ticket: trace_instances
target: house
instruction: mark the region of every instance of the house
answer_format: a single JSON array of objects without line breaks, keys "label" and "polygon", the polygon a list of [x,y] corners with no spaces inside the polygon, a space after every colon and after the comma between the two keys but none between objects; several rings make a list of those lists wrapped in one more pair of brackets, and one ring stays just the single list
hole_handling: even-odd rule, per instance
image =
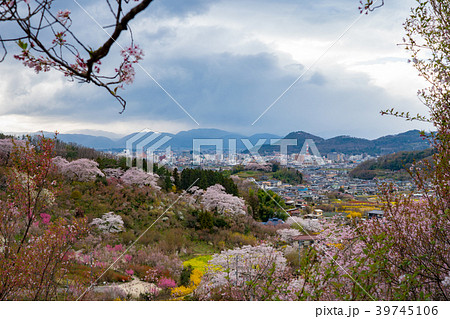
[{"label": "house", "polygon": [[292,240],[297,241],[299,245],[299,247],[304,246],[308,246],[314,243],[317,239],[318,235],[312,234],[308,234],[310,235],[301,235],[293,237]]},{"label": "house", "polygon": [[282,182],[278,180],[273,180],[274,179],[266,181],[269,182],[271,186],[278,187],[280,187],[282,184]]},{"label": "house", "polygon": [[322,217],[323,215],[323,211],[320,209],[315,209],[314,212],[315,215],[319,217]]},{"label": "house", "polygon": [[369,220],[371,218],[383,218],[384,212],[385,211],[377,210],[372,210],[368,212],[367,212]]},{"label": "house", "polygon": [[293,208],[291,209],[287,209],[286,212],[291,216],[299,216],[301,215],[301,211],[297,208]]},{"label": "house", "polygon": [[264,189],[268,189],[267,188],[271,187],[271,183],[268,181],[264,181],[261,183],[261,187]]}]

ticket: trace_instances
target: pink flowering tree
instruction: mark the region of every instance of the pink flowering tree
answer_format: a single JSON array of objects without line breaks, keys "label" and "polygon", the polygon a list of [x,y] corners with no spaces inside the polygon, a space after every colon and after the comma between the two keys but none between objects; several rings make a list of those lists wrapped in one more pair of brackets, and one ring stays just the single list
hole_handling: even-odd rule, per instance
[{"label": "pink flowering tree", "polygon": [[[448,1],[438,0],[423,1],[419,0],[405,24],[406,35],[404,41],[405,48],[411,53],[411,62],[429,85],[417,93],[429,111],[429,116],[418,115],[412,116],[407,112],[397,112],[392,109],[382,112],[411,120],[427,121],[433,124],[437,131],[428,135],[421,133],[437,151],[431,158],[416,163],[408,170],[418,190],[424,194],[423,198],[418,202],[411,197],[396,193],[390,185],[383,186],[381,190],[385,204],[384,211],[384,218],[342,225],[341,223],[331,224],[320,234],[320,240],[314,247],[315,253],[310,256],[308,267],[303,267],[301,274],[305,280],[310,299],[325,300],[450,300],[450,294],[450,112],[449,98],[450,94],[449,60],[450,54],[450,29],[448,23],[450,12]],[[369,6],[376,4],[372,1],[368,1]]]},{"label": "pink flowering tree", "polygon": [[92,160],[83,158],[75,160],[70,162],[63,158],[58,156],[53,159],[53,163],[57,168],[59,172],[69,179],[74,180],[85,182],[94,180],[98,176],[103,177],[104,175],[102,171],[98,167],[98,163]]},{"label": "pink flowering tree", "polygon": [[[4,60],[7,53],[8,43],[16,43],[17,53],[13,57],[22,62],[26,66],[33,69],[37,73],[53,70],[59,71],[70,80],[91,83],[104,88],[120,102],[125,109],[126,101],[117,94],[118,88],[122,88],[124,84],[129,84],[133,82],[135,74],[134,65],[142,59],[144,53],[133,41],[130,33],[131,43],[126,47],[121,47],[121,62],[112,70],[105,70],[101,68],[103,59],[109,54],[115,42],[120,39],[123,31],[130,30],[130,22],[141,12],[149,6],[152,0],[128,0],[106,1],[105,8],[110,15],[109,26],[106,30],[110,36],[105,36],[104,43],[91,43],[83,42],[78,34],[79,30],[73,28],[72,12],[63,7],[58,7],[58,3],[52,0],[37,1],[33,0],[5,0],[0,2],[0,46],[2,50],[0,62]],[[98,27],[93,21],[91,27]]]},{"label": "pink flowering tree", "polygon": [[4,139],[0,139],[0,164],[7,164],[11,154],[15,146],[18,145],[24,147],[26,146],[26,142],[22,140],[18,140],[10,138],[6,138]]},{"label": "pink flowering tree", "polygon": [[171,278],[161,277],[158,282],[157,285],[158,287],[162,289],[175,288],[177,285],[175,281]]},{"label": "pink flowering tree", "polygon": [[72,244],[82,237],[86,231],[85,220],[69,220],[58,218],[53,214],[53,194],[57,188],[50,178],[54,145],[54,140],[46,139],[41,137],[36,146],[32,148],[28,140],[24,145],[15,146],[11,154],[11,165],[7,177],[7,191],[0,194],[0,300],[13,300],[17,299],[34,300],[46,300],[55,298],[59,282],[67,272],[68,260],[68,253]]},{"label": "pink flowering tree", "polygon": [[[73,256],[74,260],[78,263],[105,270],[109,267],[114,270],[120,270],[126,273],[127,275],[132,276],[135,272],[131,273],[129,267],[131,262],[133,258],[131,254],[125,254],[122,256],[125,250],[125,248],[122,244],[118,244],[113,246],[108,244],[109,245],[100,245],[90,250],[85,252],[79,253]],[[92,278],[95,280],[101,280],[97,275],[97,278]]]}]

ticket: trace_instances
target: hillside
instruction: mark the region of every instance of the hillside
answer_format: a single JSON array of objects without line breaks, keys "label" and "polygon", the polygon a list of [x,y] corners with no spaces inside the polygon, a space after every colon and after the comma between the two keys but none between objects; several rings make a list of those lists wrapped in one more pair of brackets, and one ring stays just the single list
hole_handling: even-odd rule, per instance
[{"label": "hillside", "polygon": [[[423,150],[430,147],[429,143],[420,136],[420,131],[416,130],[412,130],[400,134],[384,136],[373,140],[348,136],[339,136],[328,139],[324,139],[320,137],[301,131],[290,133],[283,138],[288,139],[297,139],[297,145],[288,147],[288,154],[300,152],[306,139],[313,139],[322,156],[334,152],[352,155],[365,153],[374,156],[383,155],[403,151]],[[267,154],[279,151],[279,147],[275,146],[263,145],[260,150],[261,153]]]},{"label": "hillside", "polygon": [[421,151],[415,151],[409,152],[403,151],[383,156],[376,159],[369,160],[360,164],[349,173],[350,177],[370,180],[376,177],[395,177],[401,179],[407,178],[409,176],[406,171],[409,166],[415,162],[428,158],[435,153],[435,149],[428,149]]},{"label": "hillside", "polygon": [[[25,300],[75,300],[86,290],[83,300],[168,300],[178,298],[191,299],[190,294],[199,284],[204,271],[203,267],[212,255],[226,249],[238,249],[242,246],[255,245],[274,236],[276,230],[262,225],[259,218],[273,218],[281,209],[270,200],[260,196],[266,193],[260,191],[249,206],[243,198],[252,195],[253,183],[241,181],[239,191],[233,180],[223,176],[221,172],[185,169],[180,175],[177,171],[157,171],[158,175],[131,168],[122,169],[120,161],[105,157],[98,162],[87,158],[73,159],[83,152],[75,146],[59,142],[57,151],[53,140],[33,139],[34,147],[27,147],[25,142],[20,140],[13,141],[5,136],[0,136],[0,197],[2,225],[13,221],[18,228],[2,228],[1,238],[14,238],[0,243],[0,253],[14,249],[23,251],[27,273],[21,264],[7,269],[0,267],[2,278],[25,278],[29,281],[44,283],[44,288],[36,284],[29,289],[9,291],[6,298]],[[11,182],[25,177],[34,180],[29,191]],[[24,214],[22,204],[37,199],[45,201],[46,205],[34,205]],[[138,284],[146,287],[147,291],[134,292],[126,287]],[[87,292],[87,287],[97,279],[99,285]],[[62,289],[62,282],[70,286],[70,292]],[[44,271],[50,262],[53,270],[49,273]],[[67,145],[73,153],[64,153]],[[199,187],[188,189],[197,182]],[[38,174],[51,166],[51,170]],[[121,288],[109,289],[118,284]],[[93,158],[97,151],[91,149]],[[23,284],[16,280],[18,288]],[[28,230],[27,223],[34,226]],[[52,249],[43,249],[41,244]],[[52,278],[41,277],[41,273]],[[8,201],[11,205],[2,205]]]}]

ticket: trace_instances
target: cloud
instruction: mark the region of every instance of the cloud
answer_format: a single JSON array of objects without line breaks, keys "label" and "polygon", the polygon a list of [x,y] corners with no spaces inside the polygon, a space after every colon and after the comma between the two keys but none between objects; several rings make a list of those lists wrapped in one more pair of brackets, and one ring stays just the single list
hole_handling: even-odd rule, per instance
[{"label": "cloud", "polygon": [[[411,65],[406,63],[407,55],[398,45],[402,35],[402,23],[414,1],[390,3],[370,15],[359,18],[356,2],[352,0],[326,1],[190,1],[156,1],[131,24],[134,39],[146,51],[142,67],[204,127],[213,127],[245,133],[269,132],[279,134],[302,130],[327,137],[343,134],[372,137],[418,127],[418,125],[378,116],[381,109],[396,107],[400,110],[427,113],[414,94],[423,85]],[[68,82],[57,72],[36,75],[10,59],[0,66],[0,122],[14,130],[14,125],[23,132],[27,126],[47,130],[59,127],[60,131],[88,129],[106,130],[127,133],[147,127],[172,132],[198,127],[149,76],[137,67],[136,83],[120,92],[128,102],[125,114],[118,114],[122,107],[105,91],[91,85]],[[101,43],[106,35],[82,11],[72,6],[77,22],[74,26],[89,43]],[[106,24],[108,15],[101,1],[82,3],[95,18]],[[101,68],[112,68],[119,63],[119,47],[115,46]],[[254,126],[250,125],[270,105],[305,71],[304,75]],[[338,42],[334,43],[355,19],[360,19]],[[128,43],[126,38],[121,43]]]}]

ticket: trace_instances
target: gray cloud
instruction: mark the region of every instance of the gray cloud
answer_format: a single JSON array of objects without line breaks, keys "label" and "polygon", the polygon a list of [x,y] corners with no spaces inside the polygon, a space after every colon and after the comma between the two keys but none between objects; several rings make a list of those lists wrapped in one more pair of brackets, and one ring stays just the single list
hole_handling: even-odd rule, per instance
[{"label": "gray cloud", "polygon": [[[213,127],[245,133],[267,132],[284,134],[290,131],[302,130],[327,137],[343,134],[371,137],[418,127],[414,124],[380,117],[379,110],[396,106],[401,110],[422,110],[413,94],[407,99],[409,93],[393,94],[366,67],[376,67],[388,63],[401,63],[406,60],[398,55],[391,34],[391,25],[385,21],[381,10],[361,23],[295,85],[254,126],[250,125],[329,45],[346,28],[357,13],[356,4],[354,0],[326,1],[229,1],[172,1],[154,1],[146,13],[132,24],[136,40],[145,50],[146,55],[142,65],[204,127]],[[158,122],[161,130],[173,131],[198,127],[141,69],[136,68],[137,76],[133,85],[120,92],[128,102],[127,110],[121,116],[117,113],[122,109],[113,98],[100,88],[67,82],[57,73],[38,75],[10,60],[0,66],[0,116],[20,115],[35,118],[38,126],[40,119],[51,117],[63,129],[69,123],[77,123],[81,129],[92,128],[110,130],[135,131]],[[402,16],[408,6],[397,3],[383,9],[387,17]],[[119,48],[116,47],[103,67],[116,65]],[[94,12],[100,12],[102,8],[96,2],[88,8]],[[361,39],[370,39],[370,34],[378,41],[365,43]],[[94,32],[96,40],[103,38],[99,30]],[[391,78],[394,74],[385,73],[382,78]],[[83,33],[87,37],[90,32],[84,28]]]}]

